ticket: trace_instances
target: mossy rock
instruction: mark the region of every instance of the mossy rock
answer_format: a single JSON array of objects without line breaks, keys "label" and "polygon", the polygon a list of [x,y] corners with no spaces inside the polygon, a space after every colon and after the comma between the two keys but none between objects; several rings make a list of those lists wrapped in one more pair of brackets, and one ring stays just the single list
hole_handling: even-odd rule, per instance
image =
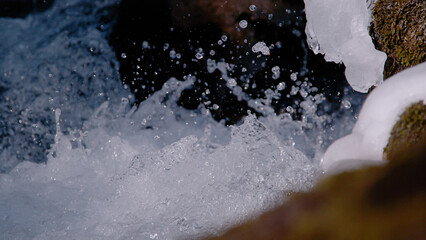
[{"label": "mossy rock", "polygon": [[384,75],[385,79],[404,69],[421,63],[426,61],[426,5],[424,0],[377,0],[373,8],[373,20],[371,26],[370,32],[377,49],[386,53],[388,56],[385,66]]},{"label": "mossy rock", "polygon": [[391,133],[388,143],[384,150],[383,159],[391,160],[396,159],[394,155],[399,152],[399,149],[409,148],[409,147],[418,143],[422,138],[426,138],[426,105],[421,101],[408,107],[400,117],[398,121],[394,126]]}]

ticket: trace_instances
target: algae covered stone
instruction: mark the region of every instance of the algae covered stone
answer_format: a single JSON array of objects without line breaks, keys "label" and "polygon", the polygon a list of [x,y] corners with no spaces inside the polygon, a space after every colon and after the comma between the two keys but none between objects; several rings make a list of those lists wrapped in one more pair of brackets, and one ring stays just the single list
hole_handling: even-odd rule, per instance
[{"label": "algae covered stone", "polygon": [[384,77],[386,78],[404,69],[421,63],[426,61],[426,4],[424,0],[377,0],[373,8],[373,21],[371,25],[371,33],[377,49],[386,53],[388,56],[385,66]]},{"label": "algae covered stone", "polygon": [[411,145],[415,144],[421,140],[421,139],[426,137],[426,106],[422,100],[408,107],[400,117],[398,121],[394,126],[391,133],[388,143],[384,150],[383,157],[385,159],[392,159],[394,154],[401,148],[409,147]]}]

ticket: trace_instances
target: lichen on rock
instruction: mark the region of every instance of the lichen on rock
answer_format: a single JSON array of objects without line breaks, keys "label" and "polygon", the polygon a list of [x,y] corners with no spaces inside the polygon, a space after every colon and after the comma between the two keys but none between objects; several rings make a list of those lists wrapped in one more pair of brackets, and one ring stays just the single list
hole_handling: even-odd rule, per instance
[{"label": "lichen on rock", "polygon": [[395,159],[394,154],[399,151],[400,148],[406,148],[420,141],[421,139],[426,137],[426,107],[425,102],[419,101],[406,109],[392,129],[390,137],[387,145],[384,150],[383,159]]},{"label": "lichen on rock", "polygon": [[377,0],[373,8],[372,14],[373,20],[371,25],[370,34],[373,38],[377,49],[386,53],[388,57],[385,64],[384,77],[387,78],[396,73],[404,69],[421,63],[426,61],[426,5],[424,0]]}]

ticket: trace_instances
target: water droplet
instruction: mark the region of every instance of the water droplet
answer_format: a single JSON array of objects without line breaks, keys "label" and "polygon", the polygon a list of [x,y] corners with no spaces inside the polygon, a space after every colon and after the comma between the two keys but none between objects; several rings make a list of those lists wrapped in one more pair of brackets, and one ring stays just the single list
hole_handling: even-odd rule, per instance
[{"label": "water droplet", "polygon": [[292,88],[290,94],[291,95],[296,95],[298,93],[299,89],[298,87],[292,86]]},{"label": "water droplet", "polygon": [[195,57],[199,60],[200,60],[204,57],[204,53],[200,52],[196,53]]},{"label": "water droplet", "polygon": [[169,47],[169,43],[165,43],[163,47],[164,50],[167,50]]},{"label": "water droplet", "polygon": [[142,46],[143,49],[148,49],[150,47],[148,42],[147,41],[143,41]]},{"label": "water droplet", "polygon": [[171,50],[169,54],[170,58],[174,59],[175,57],[176,59],[176,54],[175,50]]},{"label": "water droplet", "polygon": [[351,102],[347,100],[343,100],[342,103],[343,107],[347,109],[351,108]]},{"label": "water droplet", "polygon": [[272,72],[275,73],[281,72],[280,71],[280,67],[279,66],[275,66],[272,68]]},{"label": "water droplet", "polygon": [[219,106],[217,104],[213,104],[212,108],[215,110],[219,109]]},{"label": "water droplet", "polygon": [[280,82],[277,86],[277,88],[279,91],[284,90],[286,86],[285,82]]},{"label": "water droplet", "polygon": [[273,72],[272,78],[275,80],[279,78],[280,76],[280,67],[278,66],[274,66],[272,69],[272,74]]},{"label": "water droplet", "polygon": [[242,20],[239,22],[239,26],[244,29],[245,28],[249,25],[248,24],[246,20]]},{"label": "water droplet", "polygon": [[264,55],[270,55],[270,51],[268,47],[267,47],[265,42],[258,42],[252,47],[252,51],[255,53],[260,52]]},{"label": "water droplet", "polygon": [[237,84],[236,80],[234,78],[230,78],[227,83],[228,83],[229,86],[232,87],[236,86]]}]

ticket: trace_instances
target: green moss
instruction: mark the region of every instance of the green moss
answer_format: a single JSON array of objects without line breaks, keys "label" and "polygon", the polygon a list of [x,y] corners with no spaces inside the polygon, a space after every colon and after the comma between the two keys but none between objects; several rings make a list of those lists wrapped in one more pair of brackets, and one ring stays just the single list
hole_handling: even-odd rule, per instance
[{"label": "green moss", "polygon": [[412,105],[408,108],[405,111],[400,117],[399,121],[395,124],[391,132],[391,135],[388,141],[388,143],[384,150],[383,159],[394,159],[394,154],[402,148],[406,148],[411,146],[415,144],[421,140],[421,139],[426,137],[426,106],[423,102],[419,102]]},{"label": "green moss", "polygon": [[384,77],[386,78],[404,69],[426,61],[426,33],[425,29],[426,23],[426,5],[424,0],[377,0],[373,9],[373,20],[370,31],[377,49],[386,53],[388,56],[385,66]]}]

